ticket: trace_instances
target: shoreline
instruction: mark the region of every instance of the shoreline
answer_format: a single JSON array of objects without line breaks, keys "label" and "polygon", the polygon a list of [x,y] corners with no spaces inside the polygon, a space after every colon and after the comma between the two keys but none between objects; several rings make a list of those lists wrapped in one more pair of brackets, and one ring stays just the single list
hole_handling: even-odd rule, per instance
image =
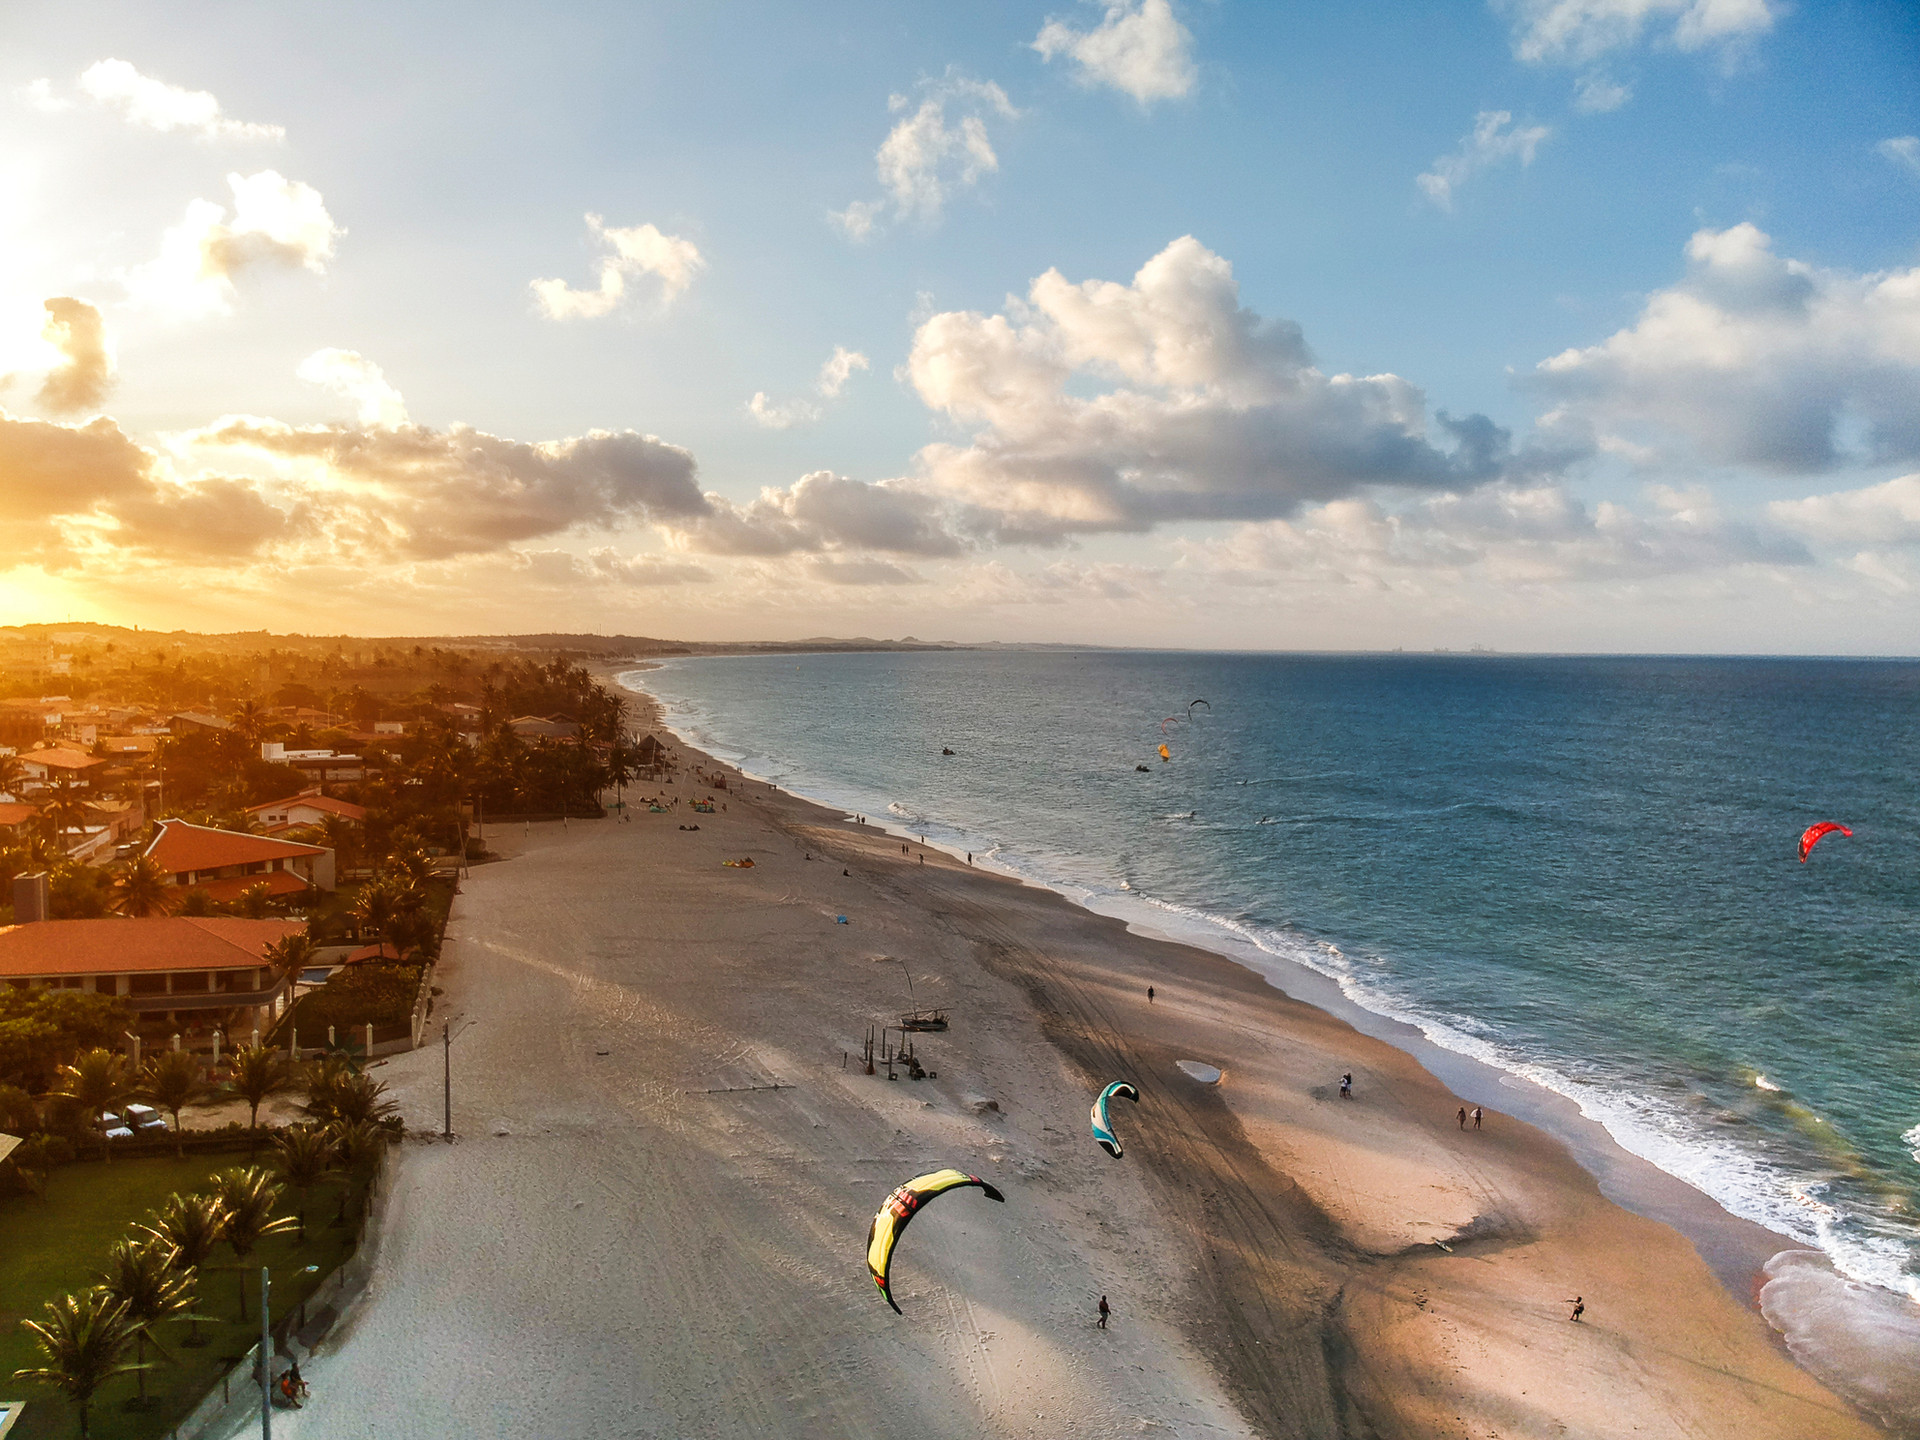
[{"label": "shoreline", "polygon": [[[1595,1203],[1626,1216],[1631,1209],[1634,1221],[1654,1227],[1680,1244],[1721,1300],[1737,1307],[1751,1328],[1750,1339],[1817,1388],[1817,1380],[1790,1360],[1785,1342],[1760,1315],[1756,1297],[1761,1265],[1780,1251],[1796,1249],[1796,1243],[1752,1223],[1738,1220],[1696,1189],[1620,1149],[1597,1123],[1580,1118],[1571,1102],[1551,1096],[1600,1137],[1588,1154],[1580,1154],[1580,1147],[1532,1123],[1533,1116],[1524,1117],[1522,1126],[1531,1136],[1530,1149],[1552,1152],[1561,1169],[1570,1169],[1578,1178],[1573,1187],[1591,1189]],[[1469,1086],[1443,1083],[1478,1070],[1481,1082],[1491,1077],[1509,1087],[1519,1081],[1477,1061],[1445,1051],[1423,1038],[1410,1026],[1365,1011],[1341,994],[1332,980],[1301,967],[1301,975],[1321,984],[1324,993],[1303,996],[1276,980],[1268,967],[1252,967],[1244,959],[1164,933],[1143,933],[1139,926],[1105,914],[1053,889],[1016,876],[997,878],[978,868],[970,875],[1036,892],[1055,904],[1068,906],[1089,922],[1120,928],[1131,942],[1151,947],[1167,947],[1184,955],[1188,964],[1203,956],[1203,965],[1227,967],[1237,979],[1236,989],[1250,984],[1276,1002],[1310,1012],[1317,1024],[1335,1026],[1391,1052],[1397,1065],[1416,1073],[1429,1090],[1493,1108],[1495,1098],[1505,1111],[1521,1110],[1510,1093],[1467,1093]],[[1291,1221],[1329,1239],[1334,1249],[1352,1245],[1355,1216],[1338,1214],[1339,1207],[1307,1185],[1304,1190],[1286,1177],[1285,1167],[1272,1164],[1272,1152],[1285,1156],[1287,1146],[1263,1145],[1247,1139],[1245,1146],[1275,1191],[1292,1191],[1303,1203]],[[1468,1245],[1483,1243],[1501,1225],[1479,1212],[1454,1217],[1460,1222],[1451,1233],[1454,1238],[1465,1237]],[[1702,1246],[1672,1223],[1674,1217],[1699,1219],[1705,1210],[1713,1211],[1721,1243]],[[813,814],[814,825],[838,823],[838,817],[817,802],[775,789]],[[1050,1021],[1049,1038],[1063,1053],[1076,1054],[1073,1027]],[[619,681],[619,674],[631,674],[640,667],[626,667],[605,677],[660,713],[659,723],[665,728],[664,716],[652,695],[631,689]],[[735,766],[708,754],[676,732],[682,745],[723,769],[740,773]],[[1639,1207],[1616,1207],[1613,1192],[1626,1190],[1639,1202]],[[896,838],[886,827],[859,826],[866,835]],[[1413,1247],[1450,1238],[1444,1228]],[[1277,1043],[1290,1026],[1277,1025],[1270,1038]],[[1378,1251],[1363,1244],[1361,1251],[1378,1261]],[[1402,1246],[1397,1256],[1406,1263],[1407,1246]],[[1630,1184],[1622,1185],[1622,1171],[1630,1172]],[[1289,1022],[1296,1028],[1302,1020],[1296,1013]],[[898,826],[889,828],[899,834],[911,833]],[[1035,1003],[1046,1010],[1036,991]],[[1532,1086],[1544,1097],[1552,1093]],[[1021,982],[1032,986],[1030,973]],[[1663,1182],[1668,1194],[1658,1194]],[[1422,1045],[1429,1054],[1415,1053]],[[1536,1155],[1536,1163],[1545,1164],[1544,1158]],[[1561,1175],[1562,1189],[1569,1177]]]},{"label": "shoreline", "polygon": [[[1433,1040],[1417,1022],[1367,1006],[1347,993],[1335,976],[1264,948],[1208,916],[1184,916],[1178,910],[1144,898],[1133,901],[1102,896],[1000,864],[988,852],[976,854],[976,867],[1052,893],[1090,913],[1121,921],[1133,935],[1163,943],[1194,946],[1245,968],[1284,994],[1341,1019],[1361,1033],[1402,1050],[1469,1103],[1502,1104],[1510,1113],[1563,1143],[1610,1200],[1684,1234],[1732,1295],[1757,1312],[1767,1263],[1782,1252],[1809,1250],[1807,1242],[1736,1214],[1701,1188],[1626,1148],[1601,1121],[1586,1114],[1575,1099],[1519,1073]],[[705,759],[827,810],[846,810],[833,799],[796,790],[703,749],[701,742],[670,722],[663,703],[649,692],[624,685],[619,676],[667,668],[660,663],[642,663],[604,672],[603,679],[655,706],[658,726]],[[965,849],[949,841],[924,841],[899,816],[867,817],[870,827],[960,860]]]}]

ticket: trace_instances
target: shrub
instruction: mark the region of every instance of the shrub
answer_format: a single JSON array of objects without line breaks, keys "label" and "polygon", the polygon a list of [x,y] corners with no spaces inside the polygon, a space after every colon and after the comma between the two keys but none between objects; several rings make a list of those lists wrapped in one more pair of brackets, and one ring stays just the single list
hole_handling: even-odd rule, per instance
[{"label": "shrub", "polygon": [[[350,1031],[370,1023],[382,1029],[406,1025],[410,1020],[422,971],[419,965],[365,962],[340,969],[323,987],[300,998],[295,1023],[309,1039],[331,1026]],[[344,1040],[353,1038],[350,1033],[339,1037]]]}]

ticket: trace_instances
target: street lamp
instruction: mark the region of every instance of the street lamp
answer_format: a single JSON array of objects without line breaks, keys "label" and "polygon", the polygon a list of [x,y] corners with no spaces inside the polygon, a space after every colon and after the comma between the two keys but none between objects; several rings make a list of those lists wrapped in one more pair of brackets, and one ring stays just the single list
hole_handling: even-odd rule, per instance
[{"label": "street lamp", "polygon": [[[262,1390],[262,1440],[271,1440],[272,1426],[271,1420],[273,1381],[272,1359],[274,1354],[270,1328],[270,1268],[262,1264],[261,1271],[260,1310],[261,1316],[260,1371]],[[308,1274],[317,1272],[318,1266],[310,1265],[295,1273]]]},{"label": "street lamp", "polygon": [[[452,1035],[449,1021],[443,1023],[443,1074],[444,1096],[444,1118],[443,1139],[450,1141],[455,1137],[451,1127],[451,1072],[450,1051]],[[463,1032],[477,1022],[477,1020],[468,1020],[463,1026]]]}]

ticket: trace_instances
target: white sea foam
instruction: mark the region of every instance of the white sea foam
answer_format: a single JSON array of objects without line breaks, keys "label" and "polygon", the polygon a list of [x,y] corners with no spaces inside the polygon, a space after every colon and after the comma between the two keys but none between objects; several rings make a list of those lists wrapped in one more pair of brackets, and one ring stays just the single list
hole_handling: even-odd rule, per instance
[{"label": "white sea foam", "polygon": [[1916,1125],[1902,1135],[1902,1142],[1911,1148],[1912,1157],[1916,1163],[1920,1165],[1920,1125]]},{"label": "white sea foam", "polygon": [[1775,1093],[1784,1093],[1784,1087],[1772,1082],[1763,1074],[1756,1074],[1754,1081],[1755,1086],[1762,1090]]},{"label": "white sea foam", "polygon": [[1819,1252],[1785,1251],[1769,1260],[1759,1298],[1762,1310],[1798,1361],[1847,1396],[1895,1426],[1920,1418],[1920,1309],[1882,1290],[1844,1279]]}]

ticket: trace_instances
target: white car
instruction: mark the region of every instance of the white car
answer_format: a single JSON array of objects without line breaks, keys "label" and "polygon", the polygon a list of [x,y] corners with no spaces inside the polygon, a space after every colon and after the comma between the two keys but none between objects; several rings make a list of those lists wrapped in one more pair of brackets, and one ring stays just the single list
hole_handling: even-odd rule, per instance
[{"label": "white car", "polygon": [[165,1134],[169,1128],[163,1116],[152,1107],[140,1104],[131,1104],[118,1115],[111,1111],[101,1112],[100,1119],[106,1137],[113,1140],[131,1138],[137,1134]]}]

